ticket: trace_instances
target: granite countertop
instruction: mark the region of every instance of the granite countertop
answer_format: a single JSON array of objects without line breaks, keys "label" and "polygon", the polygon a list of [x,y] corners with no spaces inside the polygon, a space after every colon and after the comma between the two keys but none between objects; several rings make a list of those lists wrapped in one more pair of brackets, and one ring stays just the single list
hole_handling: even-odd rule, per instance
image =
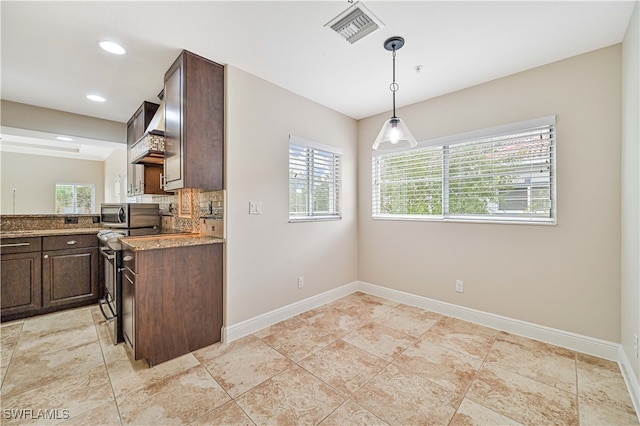
[{"label": "granite countertop", "polygon": [[0,232],[0,238],[14,238],[37,237],[65,235],[90,234],[93,234],[97,236],[98,232],[104,228],[94,227],[92,228],[77,228],[55,229],[34,230],[12,231]]},{"label": "granite countertop", "polygon": [[124,248],[137,251],[182,247],[200,245],[224,243],[224,239],[194,233],[192,234],[166,235],[164,236],[147,236],[123,237],[119,239]]}]

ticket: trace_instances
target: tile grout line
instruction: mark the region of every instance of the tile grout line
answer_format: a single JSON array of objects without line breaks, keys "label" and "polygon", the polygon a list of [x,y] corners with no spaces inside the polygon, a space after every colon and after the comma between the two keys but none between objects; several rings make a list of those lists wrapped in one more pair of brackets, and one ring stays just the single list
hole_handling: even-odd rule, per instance
[{"label": "tile grout line", "polygon": [[5,380],[8,372],[11,365],[11,362],[20,341],[20,338],[22,334],[22,330],[24,326],[24,318],[20,323],[20,329],[15,345],[12,349],[11,351],[11,355],[8,360],[7,363],[6,369],[3,375],[2,379],[0,383],[0,391],[4,385]]},{"label": "tile grout line", "polygon": [[578,385],[579,387],[578,379],[579,381],[578,372],[578,355],[577,351],[573,351],[574,353],[574,361],[575,377],[576,389],[575,387],[576,392],[575,396],[576,406],[577,421],[578,426],[580,426],[581,421],[580,420],[580,413],[579,390]]},{"label": "tile grout line", "polygon": [[114,404],[117,412],[120,425],[124,424],[121,416],[120,409],[114,387],[112,378],[108,367],[107,362],[105,355],[103,346],[101,342],[100,335],[98,328],[98,324],[93,316],[93,309],[89,309],[91,314],[94,322],[94,326],[98,337],[98,343],[100,347],[102,357],[104,366],[108,377]]},{"label": "tile grout line", "polygon": [[[473,379],[469,382],[460,402],[453,415],[449,421],[449,426],[458,412],[461,406],[466,399],[471,388],[479,376],[480,372],[485,364],[487,359],[497,340],[501,330],[496,330],[496,333],[494,337],[488,350],[484,356],[478,368],[475,373]],[[496,411],[484,405],[477,402],[472,399],[468,399],[471,401],[499,415],[507,418],[517,423],[522,423],[510,417]]]}]

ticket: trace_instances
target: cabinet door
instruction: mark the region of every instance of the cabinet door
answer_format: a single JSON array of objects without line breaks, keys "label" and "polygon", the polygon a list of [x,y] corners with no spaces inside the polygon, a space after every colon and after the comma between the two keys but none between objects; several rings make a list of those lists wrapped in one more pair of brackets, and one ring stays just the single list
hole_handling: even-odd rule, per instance
[{"label": "cabinet door", "polygon": [[195,188],[211,190],[223,189],[224,124],[224,66],[184,50],[165,74],[165,159],[164,168],[166,180],[165,190],[172,191],[183,188]]},{"label": "cabinet door", "polygon": [[[130,149],[128,149],[127,152],[127,196],[131,196],[138,195],[139,191],[139,178],[142,172],[142,166],[131,163],[132,157]],[[127,146],[130,148],[136,140],[135,138],[136,134],[136,115],[129,122],[127,128]]]},{"label": "cabinet door", "polygon": [[127,193],[130,196],[141,195],[145,193],[145,166],[140,164],[131,164],[133,157],[130,148],[135,143],[142,137],[158,108],[158,104],[144,101],[127,124],[127,144],[128,148],[127,155],[127,184],[128,188]]},{"label": "cabinet door", "polygon": [[30,252],[32,253],[9,254],[3,254],[0,263],[1,311],[2,316],[38,310],[41,306],[41,265],[40,252]]},{"label": "cabinet door", "polygon": [[49,251],[43,252],[43,267],[42,282],[43,304],[44,308],[97,301],[99,294],[98,280],[99,276],[99,255],[98,248]]},{"label": "cabinet door", "polygon": [[122,276],[122,325],[124,341],[130,348],[135,359],[137,359],[136,355],[135,336],[135,273],[125,266]]},{"label": "cabinet door", "polygon": [[165,90],[164,94],[165,108],[165,152],[164,165],[165,189],[169,190],[182,188],[183,170],[182,145],[182,106],[182,84],[183,62],[178,60],[169,71],[165,79]]},{"label": "cabinet door", "polygon": [[144,194],[169,195],[173,194],[166,192],[162,189],[162,185],[161,178],[163,171],[163,166],[159,165],[144,165]]}]

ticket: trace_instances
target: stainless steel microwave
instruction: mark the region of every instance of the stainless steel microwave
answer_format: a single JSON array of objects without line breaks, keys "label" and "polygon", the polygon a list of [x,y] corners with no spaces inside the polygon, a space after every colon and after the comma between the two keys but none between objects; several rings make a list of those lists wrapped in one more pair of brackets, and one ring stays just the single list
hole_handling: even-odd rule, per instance
[{"label": "stainless steel microwave", "polygon": [[113,228],[142,228],[160,226],[161,217],[158,203],[116,203],[118,204],[103,203],[101,206],[101,224],[106,227]]}]

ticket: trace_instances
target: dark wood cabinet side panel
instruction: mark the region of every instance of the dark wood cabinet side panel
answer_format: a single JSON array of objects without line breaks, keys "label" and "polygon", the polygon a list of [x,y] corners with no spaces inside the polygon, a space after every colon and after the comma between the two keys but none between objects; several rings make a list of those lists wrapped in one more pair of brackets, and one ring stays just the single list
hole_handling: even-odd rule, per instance
[{"label": "dark wood cabinet side panel", "polygon": [[136,323],[138,339],[136,343],[139,354],[154,365],[217,342],[221,340],[222,312],[222,246],[216,244],[137,252],[137,264],[139,269],[136,284]]},{"label": "dark wood cabinet side panel", "polygon": [[[183,90],[185,99],[189,100],[185,105],[183,129],[185,142],[183,149],[186,164],[200,164],[200,167],[185,167],[184,173],[187,187],[207,189],[223,189],[224,114],[224,67],[216,63],[187,52],[185,56],[185,64]],[[208,160],[203,165],[203,159]]]}]

